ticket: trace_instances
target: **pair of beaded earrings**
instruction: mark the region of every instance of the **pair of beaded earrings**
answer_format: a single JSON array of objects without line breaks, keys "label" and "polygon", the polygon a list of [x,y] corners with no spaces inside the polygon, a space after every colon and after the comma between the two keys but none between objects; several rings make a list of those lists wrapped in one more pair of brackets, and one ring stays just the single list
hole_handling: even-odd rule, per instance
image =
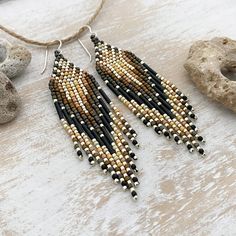
[{"label": "pair of beaded earrings", "polygon": [[[58,49],[55,54],[54,68],[50,79],[49,86],[56,110],[63,126],[70,136],[74,144],[75,149],[79,158],[83,158],[82,150],[87,154],[88,160],[91,165],[98,163],[104,173],[110,172],[112,178],[116,183],[120,183],[124,189],[129,189],[133,198],[137,200],[137,193],[134,188],[139,184],[138,179],[135,174],[138,170],[134,162],[137,158],[126,139],[129,139],[135,147],[139,145],[136,139],[136,132],[125,119],[117,108],[102,89],[94,77],[67,60]],[[148,127],[151,126],[155,131],[159,135],[163,134],[168,140],[172,138],[177,144],[184,143],[190,152],[197,151],[202,155],[205,155],[204,150],[199,144],[205,140],[198,134],[196,126],[193,124],[192,119],[196,119],[192,106],[188,103],[188,98],[173,84],[158,74],[145,63],[131,52],[122,50],[112,46],[98,39],[89,26],[85,26],[90,30],[92,43],[94,43],[95,49],[96,70],[106,84],[118,98],[122,102]]]}]

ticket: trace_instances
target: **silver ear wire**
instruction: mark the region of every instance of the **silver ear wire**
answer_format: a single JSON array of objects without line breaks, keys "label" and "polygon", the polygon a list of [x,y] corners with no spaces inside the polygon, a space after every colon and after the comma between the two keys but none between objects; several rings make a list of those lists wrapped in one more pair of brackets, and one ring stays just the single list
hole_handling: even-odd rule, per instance
[{"label": "silver ear wire", "polygon": [[44,65],[42,71],[41,70],[40,74],[43,75],[47,67],[48,55],[48,48],[47,46],[45,52]]},{"label": "silver ear wire", "polygon": [[82,28],[87,28],[89,30],[90,34],[97,36],[98,35],[94,32],[92,30],[91,26],[87,25],[83,25],[85,26],[82,26]]},{"label": "silver ear wire", "polygon": [[59,47],[58,45],[57,51],[61,52],[62,42],[61,40],[55,40],[59,42]]},{"label": "silver ear wire", "polygon": [[[44,65],[42,71],[40,73],[41,75],[44,74],[44,73],[46,70],[48,62],[48,45],[46,48],[45,54]],[[61,52],[62,42],[61,40],[54,40],[59,42],[59,47],[58,45],[57,51]]]},{"label": "silver ear wire", "polygon": [[[92,61],[92,57],[90,53],[86,47],[85,46],[79,38],[78,41],[82,47],[89,57],[90,64]],[[91,35],[93,35],[97,36],[97,34],[91,30],[93,29],[88,25],[84,25],[84,26],[81,27],[83,28],[87,28],[89,31]]]},{"label": "silver ear wire", "polygon": [[89,57],[90,64],[92,61],[92,57],[90,53],[86,47],[85,46],[79,38],[78,41],[85,51]]}]

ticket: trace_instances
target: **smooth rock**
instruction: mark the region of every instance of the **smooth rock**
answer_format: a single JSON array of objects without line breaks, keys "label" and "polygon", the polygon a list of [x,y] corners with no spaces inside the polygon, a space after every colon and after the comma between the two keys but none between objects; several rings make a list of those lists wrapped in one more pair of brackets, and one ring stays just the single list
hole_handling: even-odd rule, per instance
[{"label": "smooth rock", "polygon": [[20,104],[20,96],[19,96],[17,91],[12,83],[5,74],[4,74],[0,72],[0,124],[2,124],[6,123],[10,121],[16,117],[19,110]]},{"label": "smooth rock", "polygon": [[7,76],[10,80],[18,75],[27,67],[31,60],[31,53],[25,48],[21,46],[15,45],[10,44],[9,42],[3,39],[0,39],[0,71],[7,75]]},{"label": "smooth rock", "polygon": [[209,97],[218,102],[222,104],[236,113],[236,81],[231,80],[226,77],[222,72],[236,72],[236,41],[232,40],[228,38],[213,38],[212,40],[206,41],[197,41],[191,46],[187,60],[184,66],[190,75],[193,81],[200,90]]}]

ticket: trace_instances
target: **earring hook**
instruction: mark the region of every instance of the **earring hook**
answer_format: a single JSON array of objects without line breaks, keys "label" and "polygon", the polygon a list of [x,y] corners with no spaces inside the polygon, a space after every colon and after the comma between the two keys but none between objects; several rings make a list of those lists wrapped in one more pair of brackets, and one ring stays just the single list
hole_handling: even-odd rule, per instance
[{"label": "earring hook", "polygon": [[[43,68],[40,74],[43,75],[46,70],[48,62],[48,46],[47,46],[45,51],[45,55],[44,64]],[[54,40],[59,42],[59,45],[57,49],[60,53],[61,52],[62,42],[61,40]]]},{"label": "earring hook", "polygon": [[[79,38],[78,41],[89,57],[90,64],[92,61],[92,57],[89,51],[85,46]],[[91,26],[87,25],[83,25],[85,26],[82,26],[82,28],[87,28],[89,31],[91,35],[93,35],[97,36],[98,35],[94,32],[92,30]]]},{"label": "earring hook", "polygon": [[97,36],[98,35],[94,32],[92,30],[91,26],[87,25],[85,25],[81,28],[87,28],[89,30],[90,34]]},{"label": "earring hook", "polygon": [[47,46],[45,52],[44,65],[42,71],[41,70],[40,74],[43,75],[47,67],[48,55],[48,48]]},{"label": "earring hook", "polygon": [[62,42],[61,40],[55,40],[59,42],[59,46],[58,46],[57,50],[61,52]]},{"label": "earring hook", "polygon": [[88,54],[90,63],[92,62],[92,57],[90,53],[86,47],[85,46],[79,38],[78,41],[87,54]]}]

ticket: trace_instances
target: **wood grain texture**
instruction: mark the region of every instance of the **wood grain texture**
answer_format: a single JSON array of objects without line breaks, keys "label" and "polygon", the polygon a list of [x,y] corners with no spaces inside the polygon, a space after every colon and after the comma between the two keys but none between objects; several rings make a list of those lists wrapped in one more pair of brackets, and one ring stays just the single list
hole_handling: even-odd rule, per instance
[{"label": "wood grain texture", "polygon": [[[60,125],[48,89],[48,79],[53,61],[53,54],[51,50],[48,68],[44,76],[39,75],[43,65],[44,49],[30,48],[33,56],[32,62],[24,73],[14,81],[20,93],[23,103],[21,113],[15,121],[0,127],[0,235],[6,236],[27,235],[114,235],[130,236],[135,235],[194,235],[231,236],[236,235],[236,130],[235,114],[210,101],[195,88],[183,67],[191,42],[200,39],[209,39],[216,36],[227,36],[235,39],[236,5],[235,0],[174,0],[120,0],[116,1],[108,0],[93,27],[102,39],[118,47],[131,50],[174,83],[189,96],[199,118],[197,124],[207,141],[206,148],[207,156],[204,160],[196,154],[190,155],[183,146],[177,147],[174,143],[157,136],[151,128],[145,128],[110,92],[101,81],[94,68],[94,64],[89,64],[88,58],[77,42],[63,47],[63,54],[76,64],[93,74],[112,98],[139,134],[138,139],[142,147],[135,152],[139,157],[137,164],[140,170],[139,178],[142,183],[138,189],[139,199],[136,203],[107,177],[101,173],[98,167],[91,168],[86,160],[82,162],[77,159],[71,142]],[[0,19],[2,23],[29,37],[42,40],[60,38],[72,33],[85,22],[97,4],[97,1],[87,0],[74,1],[48,0],[35,1],[31,0],[0,0]],[[92,53],[94,48],[85,34],[81,39]],[[8,38],[12,43],[17,41],[0,32],[0,37]]]}]

